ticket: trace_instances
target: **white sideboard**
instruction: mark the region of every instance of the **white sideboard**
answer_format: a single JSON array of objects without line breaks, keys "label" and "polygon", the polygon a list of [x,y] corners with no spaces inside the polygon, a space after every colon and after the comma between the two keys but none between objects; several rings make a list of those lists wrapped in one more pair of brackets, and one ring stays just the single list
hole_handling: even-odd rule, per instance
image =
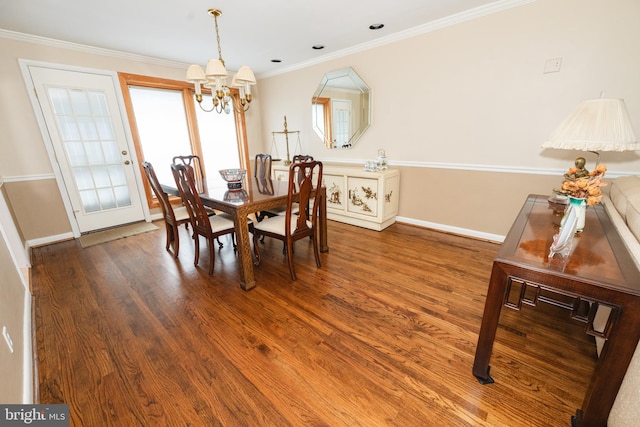
[{"label": "white sideboard", "polygon": [[[325,166],[323,170],[323,183],[326,188],[327,198],[327,218],[333,220],[380,231],[394,223],[398,212],[399,186],[400,175],[398,170],[394,169],[372,172],[355,167]],[[278,180],[288,180],[289,168],[284,165],[273,165],[273,179]]]}]

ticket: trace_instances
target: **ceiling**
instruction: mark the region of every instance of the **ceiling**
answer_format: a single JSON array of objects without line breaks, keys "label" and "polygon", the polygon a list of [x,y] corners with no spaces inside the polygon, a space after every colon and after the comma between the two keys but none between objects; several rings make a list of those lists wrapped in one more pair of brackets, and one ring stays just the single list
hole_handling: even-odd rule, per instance
[{"label": "ceiling", "polygon": [[[103,1],[81,0],[1,0],[0,5],[0,29],[85,45],[185,63],[205,65],[208,59],[218,57],[213,18],[206,13],[209,8],[221,9],[223,15],[218,20],[223,58],[230,70],[237,70],[240,65],[249,65],[259,77],[310,64],[360,48],[396,38],[409,31],[452,16],[513,1],[507,0],[403,0],[396,2],[373,0],[321,0],[312,2],[299,0],[114,0]],[[384,24],[384,28],[374,31],[369,29],[370,24]],[[313,50],[313,45],[323,45],[325,49]],[[273,63],[271,59],[280,59],[281,63]]]}]

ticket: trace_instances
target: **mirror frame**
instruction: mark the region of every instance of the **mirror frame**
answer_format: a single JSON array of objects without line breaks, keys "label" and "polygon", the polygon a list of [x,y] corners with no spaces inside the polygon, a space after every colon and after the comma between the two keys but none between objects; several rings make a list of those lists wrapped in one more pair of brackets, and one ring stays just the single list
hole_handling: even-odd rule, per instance
[{"label": "mirror frame", "polygon": [[[324,75],[313,96],[312,101],[312,126],[314,131],[320,138],[327,149],[347,149],[353,147],[358,140],[370,126],[371,122],[371,105],[370,88],[355,71],[352,67],[346,68],[328,72]],[[355,93],[359,93],[359,104],[356,108],[360,115],[360,126],[351,132],[346,144],[340,147],[333,145],[331,98],[325,95],[332,89],[345,90]],[[317,116],[318,108],[322,110],[322,118]]]}]

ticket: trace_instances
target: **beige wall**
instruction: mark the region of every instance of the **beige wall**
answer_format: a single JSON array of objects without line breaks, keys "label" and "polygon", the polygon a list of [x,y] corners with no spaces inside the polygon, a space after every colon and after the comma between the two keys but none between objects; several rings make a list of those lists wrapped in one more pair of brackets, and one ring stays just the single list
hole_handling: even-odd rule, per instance
[{"label": "beige wall", "polygon": [[[33,241],[48,236],[59,236],[70,232],[71,228],[55,179],[18,181],[4,185],[8,199],[11,201],[11,207],[16,219],[17,227],[26,241]],[[20,211],[20,216],[14,213]]]},{"label": "beige wall", "polygon": [[[14,263],[3,233],[0,234],[0,327],[6,326],[13,343],[13,354],[0,334],[0,378],[2,378],[2,386],[0,386],[0,402],[5,404],[14,403],[30,403],[22,401],[25,393],[23,381],[25,373],[30,369],[25,366],[25,358],[31,355],[25,355],[25,346],[24,337],[29,335],[30,331],[26,327],[24,323],[25,315],[25,299],[29,295],[22,283],[19,271]],[[0,223],[0,230],[4,229]]]},{"label": "beige wall", "polygon": [[[504,235],[528,193],[547,193],[560,182],[561,176],[578,155],[585,155],[592,167],[595,156],[574,151],[541,150],[540,145],[581,100],[597,98],[603,90],[611,97],[625,99],[636,133],[640,135],[640,54],[637,43],[640,38],[640,3],[636,0],[539,0],[532,3],[320,64],[259,80],[264,141],[268,141],[271,131],[279,129],[282,116],[286,114],[290,129],[301,130],[303,151],[325,161],[360,162],[375,158],[378,148],[385,148],[391,167],[401,167],[400,217],[466,229],[471,234],[484,233]],[[312,131],[310,98],[325,72],[351,66],[372,89],[372,124],[352,151],[327,150]],[[640,153],[602,153],[601,161],[609,167],[610,175],[640,173]],[[543,74],[545,60],[562,56],[562,67],[559,73]]]}]

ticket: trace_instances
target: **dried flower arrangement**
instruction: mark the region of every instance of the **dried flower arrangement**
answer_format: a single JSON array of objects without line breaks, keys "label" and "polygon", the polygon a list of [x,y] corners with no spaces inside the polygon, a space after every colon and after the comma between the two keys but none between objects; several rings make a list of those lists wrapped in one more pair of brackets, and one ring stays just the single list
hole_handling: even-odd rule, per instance
[{"label": "dried flower arrangement", "polygon": [[560,190],[555,190],[557,193],[576,198],[584,198],[589,206],[595,205],[601,202],[602,198],[602,194],[601,187],[608,184],[602,181],[607,169],[605,165],[600,164],[592,171],[588,173],[584,169],[572,168],[564,175],[565,179]]}]

